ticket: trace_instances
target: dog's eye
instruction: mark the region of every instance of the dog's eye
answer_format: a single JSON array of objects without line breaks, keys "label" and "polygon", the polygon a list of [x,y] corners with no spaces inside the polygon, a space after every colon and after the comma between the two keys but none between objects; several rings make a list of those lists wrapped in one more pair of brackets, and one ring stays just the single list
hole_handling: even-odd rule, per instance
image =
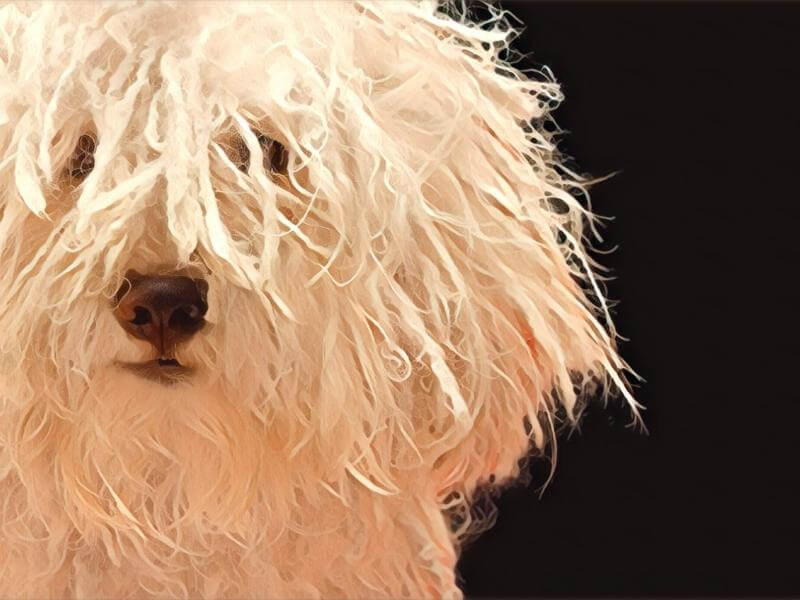
[{"label": "dog's eye", "polygon": [[[266,171],[273,173],[285,173],[288,163],[288,152],[282,144],[266,135],[259,132],[254,132],[262,148],[263,157],[263,166]],[[242,140],[237,147],[238,159],[236,161],[238,168],[244,172],[248,170],[250,163],[250,152]]]},{"label": "dog's eye", "polygon": [[264,167],[274,173],[284,173],[288,163],[288,153],[283,145],[275,140],[261,133],[257,133],[257,138],[262,147],[264,155]]},{"label": "dog's eye", "polygon": [[95,140],[91,135],[81,135],[76,148],[69,162],[68,168],[71,178],[78,179],[82,179],[92,171],[94,164]]}]

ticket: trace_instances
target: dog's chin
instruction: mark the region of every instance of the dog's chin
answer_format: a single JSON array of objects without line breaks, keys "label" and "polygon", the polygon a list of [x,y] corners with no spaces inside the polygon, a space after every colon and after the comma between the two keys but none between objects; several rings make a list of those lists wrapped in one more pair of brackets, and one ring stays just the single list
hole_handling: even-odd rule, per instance
[{"label": "dog's chin", "polygon": [[158,359],[136,362],[117,361],[115,364],[120,368],[131,373],[144,380],[167,386],[172,386],[181,383],[190,383],[196,376],[195,368],[182,364],[176,358],[158,358]]}]

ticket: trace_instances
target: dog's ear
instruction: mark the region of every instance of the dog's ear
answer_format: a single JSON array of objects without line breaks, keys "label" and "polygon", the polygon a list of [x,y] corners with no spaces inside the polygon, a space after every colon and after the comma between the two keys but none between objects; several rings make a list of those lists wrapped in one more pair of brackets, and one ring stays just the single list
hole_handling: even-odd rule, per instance
[{"label": "dog's ear", "polygon": [[567,169],[556,145],[550,113],[562,99],[561,89],[548,70],[523,73],[501,58],[509,37],[508,29],[472,26],[440,18],[430,24],[441,44],[443,86],[429,85],[449,101],[457,92],[458,118],[443,166],[430,172],[425,194],[430,216],[442,238],[437,256],[447,254],[449,277],[459,278],[454,295],[464,295],[457,308],[439,316],[450,328],[439,343],[453,352],[445,352],[469,412],[469,422],[459,443],[437,457],[433,474],[443,507],[455,492],[463,505],[481,483],[501,484],[519,475],[519,461],[531,448],[540,451],[554,441],[559,423],[576,423],[587,399],[600,390],[604,396],[622,394],[639,418],[624,372],[630,369],[617,353],[616,334],[602,287],[601,267],[589,256],[588,239],[597,218],[585,205],[590,180]]}]

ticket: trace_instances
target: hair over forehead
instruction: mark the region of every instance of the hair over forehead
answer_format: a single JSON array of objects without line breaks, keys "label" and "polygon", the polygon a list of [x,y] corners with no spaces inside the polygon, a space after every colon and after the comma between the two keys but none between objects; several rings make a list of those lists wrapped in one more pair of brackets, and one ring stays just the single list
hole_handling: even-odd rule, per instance
[{"label": "hair over forehead", "polygon": [[[523,76],[502,77],[495,72],[498,50],[510,33],[469,27],[448,17],[432,2],[111,3],[8,4],[0,12],[4,37],[0,47],[6,67],[1,75],[8,91],[0,99],[0,163],[17,185],[6,193],[19,197],[34,214],[43,214],[48,204],[48,188],[81,132],[89,131],[100,137],[92,174],[80,191],[75,215],[78,232],[86,230],[91,219],[108,227],[137,212],[134,207],[160,183],[167,187],[159,192],[168,206],[169,228],[182,261],[199,244],[240,269],[232,242],[217,216],[208,162],[216,157],[209,149],[221,127],[230,125],[243,131],[253,124],[280,135],[297,156],[291,170],[306,169],[309,188],[294,186],[307,196],[356,197],[356,206],[363,210],[370,206],[341,186],[342,172],[350,163],[348,176],[366,180],[371,190],[382,183],[414,194],[474,127],[490,127],[510,145],[526,143],[518,122],[544,115],[542,101],[530,95],[538,90],[554,98],[558,93],[553,82],[534,82]],[[111,245],[112,239],[103,238],[102,248]],[[502,100],[503,112],[493,107]]]}]

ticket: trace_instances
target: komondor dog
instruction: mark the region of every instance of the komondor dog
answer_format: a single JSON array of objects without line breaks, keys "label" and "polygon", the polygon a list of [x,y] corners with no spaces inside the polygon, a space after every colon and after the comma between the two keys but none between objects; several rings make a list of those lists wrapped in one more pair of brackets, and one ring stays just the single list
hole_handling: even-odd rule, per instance
[{"label": "komondor dog", "polygon": [[508,44],[516,32],[504,13],[491,7],[489,21],[475,24],[458,5],[429,2],[274,2],[241,3],[17,3],[0,8],[0,597],[163,598],[460,597],[455,565],[465,539],[488,524],[480,508],[481,490],[496,489],[520,476],[520,458],[550,449],[558,426],[576,421],[588,395],[622,394],[637,415],[597,266],[585,250],[596,219],[583,199],[588,180],[563,167],[547,116],[562,96],[548,71],[523,73],[509,63]]}]

